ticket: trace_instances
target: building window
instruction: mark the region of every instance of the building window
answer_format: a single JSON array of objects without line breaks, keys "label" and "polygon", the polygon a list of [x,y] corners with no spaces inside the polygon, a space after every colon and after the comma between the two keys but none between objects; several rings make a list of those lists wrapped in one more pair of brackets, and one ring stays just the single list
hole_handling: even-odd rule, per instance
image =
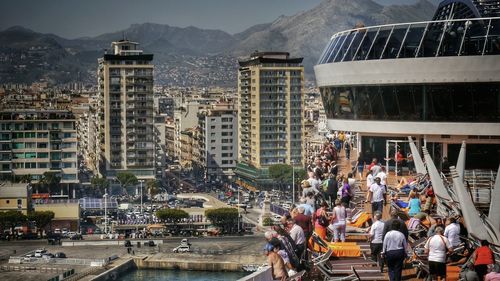
[{"label": "building window", "polygon": [[38,153],[38,158],[48,158],[48,153]]}]

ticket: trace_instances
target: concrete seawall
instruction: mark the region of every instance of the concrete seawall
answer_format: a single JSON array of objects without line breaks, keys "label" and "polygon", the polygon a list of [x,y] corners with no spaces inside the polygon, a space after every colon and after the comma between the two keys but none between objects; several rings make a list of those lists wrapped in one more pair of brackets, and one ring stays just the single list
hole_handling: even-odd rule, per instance
[{"label": "concrete seawall", "polygon": [[119,277],[128,271],[132,270],[137,268],[133,258],[129,258],[128,259],[117,261],[117,265],[110,269],[98,275],[91,279],[89,280],[94,281],[107,281],[120,280]]},{"label": "concrete seawall", "polygon": [[120,277],[128,271],[136,269],[153,269],[178,270],[201,271],[212,271],[216,272],[225,271],[242,271],[243,264],[262,264],[265,260],[264,256],[246,255],[230,255],[224,256],[224,261],[220,261],[223,256],[201,255],[185,255],[181,254],[175,255],[169,255],[157,254],[150,256],[143,256],[129,257],[116,260],[112,263],[112,268],[90,279],[92,281],[107,281],[120,280]]},{"label": "concrete seawall", "polygon": [[207,271],[242,271],[242,266],[246,264],[262,264],[265,260],[264,256],[244,255],[237,255],[215,256],[209,255],[197,256],[177,255],[179,256],[165,255],[160,254],[145,258],[135,258],[134,261],[138,269],[175,269],[184,270]]}]

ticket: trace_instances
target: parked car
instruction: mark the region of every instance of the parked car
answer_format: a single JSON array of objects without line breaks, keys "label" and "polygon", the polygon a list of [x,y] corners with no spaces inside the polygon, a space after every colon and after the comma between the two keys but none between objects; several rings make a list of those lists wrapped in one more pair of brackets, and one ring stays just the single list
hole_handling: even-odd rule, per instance
[{"label": "parked car", "polygon": [[66,258],[66,257],[65,253],[61,252],[57,252],[54,256],[56,257],[54,258]]},{"label": "parked car", "polygon": [[184,245],[191,246],[191,244],[187,238],[183,238],[185,239],[182,239],[180,245]]},{"label": "parked car", "polygon": [[175,253],[179,253],[190,252],[190,246],[188,245],[180,245],[173,249],[174,254]]},{"label": "parked car", "polygon": [[48,244],[54,245],[59,244],[60,244],[61,240],[61,236],[62,237],[60,233],[49,233],[47,236]]},{"label": "parked car", "polygon": [[55,256],[54,254],[50,253],[43,253],[42,256],[42,258],[51,259],[49,258],[54,258]]},{"label": "parked car", "polygon": [[43,254],[47,252],[47,250],[43,248],[41,249],[39,249],[35,250],[34,256],[37,257],[42,257]]},{"label": "parked car", "polygon": [[68,237],[72,240],[83,240],[83,236],[79,233],[75,233],[70,236]]}]

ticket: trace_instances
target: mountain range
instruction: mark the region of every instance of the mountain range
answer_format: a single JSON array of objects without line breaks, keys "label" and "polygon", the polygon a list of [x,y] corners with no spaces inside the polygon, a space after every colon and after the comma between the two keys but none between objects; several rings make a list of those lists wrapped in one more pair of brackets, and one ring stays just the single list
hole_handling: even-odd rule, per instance
[{"label": "mountain range", "polygon": [[230,34],[220,30],[201,29],[193,26],[184,28],[152,23],[134,24],[126,29],[97,36],[74,39],[66,39],[53,34],[43,34],[18,26],[12,27],[0,32],[0,82],[29,83],[40,80],[44,80],[54,83],[81,82],[95,83],[97,60],[114,41],[126,38],[140,43],[144,51],[155,55],[154,63],[157,68],[157,83],[167,85],[182,85],[207,86],[207,73],[226,72],[213,75],[210,84],[223,85],[236,85],[237,58],[245,56],[256,50],[263,51],[288,51],[293,56],[303,57],[307,75],[312,74],[312,69],[330,37],[336,32],[352,28],[360,22],[366,26],[391,23],[419,21],[431,19],[435,10],[435,5],[428,0],[420,0],[410,5],[395,5],[383,6],[371,0],[323,0],[320,4],[309,10],[290,16],[281,16],[272,22],[253,26],[240,33]]}]

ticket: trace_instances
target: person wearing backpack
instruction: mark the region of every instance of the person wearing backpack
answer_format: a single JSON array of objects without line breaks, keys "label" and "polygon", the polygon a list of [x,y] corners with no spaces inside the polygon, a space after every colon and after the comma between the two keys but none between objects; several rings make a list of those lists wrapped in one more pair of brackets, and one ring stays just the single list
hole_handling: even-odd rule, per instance
[{"label": "person wearing backpack", "polygon": [[329,174],[329,175],[326,186],[323,188],[326,188],[325,193],[325,197],[328,201],[330,205],[331,206],[332,206],[337,198],[338,191],[339,187],[338,186],[338,182],[333,174]]},{"label": "person wearing backpack", "polygon": [[428,255],[429,267],[429,272],[431,280],[437,280],[438,276],[442,280],[446,279],[446,264],[447,256],[452,250],[452,246],[447,237],[443,235],[444,231],[442,227],[436,227],[435,234],[427,240],[424,247],[425,251]]}]

